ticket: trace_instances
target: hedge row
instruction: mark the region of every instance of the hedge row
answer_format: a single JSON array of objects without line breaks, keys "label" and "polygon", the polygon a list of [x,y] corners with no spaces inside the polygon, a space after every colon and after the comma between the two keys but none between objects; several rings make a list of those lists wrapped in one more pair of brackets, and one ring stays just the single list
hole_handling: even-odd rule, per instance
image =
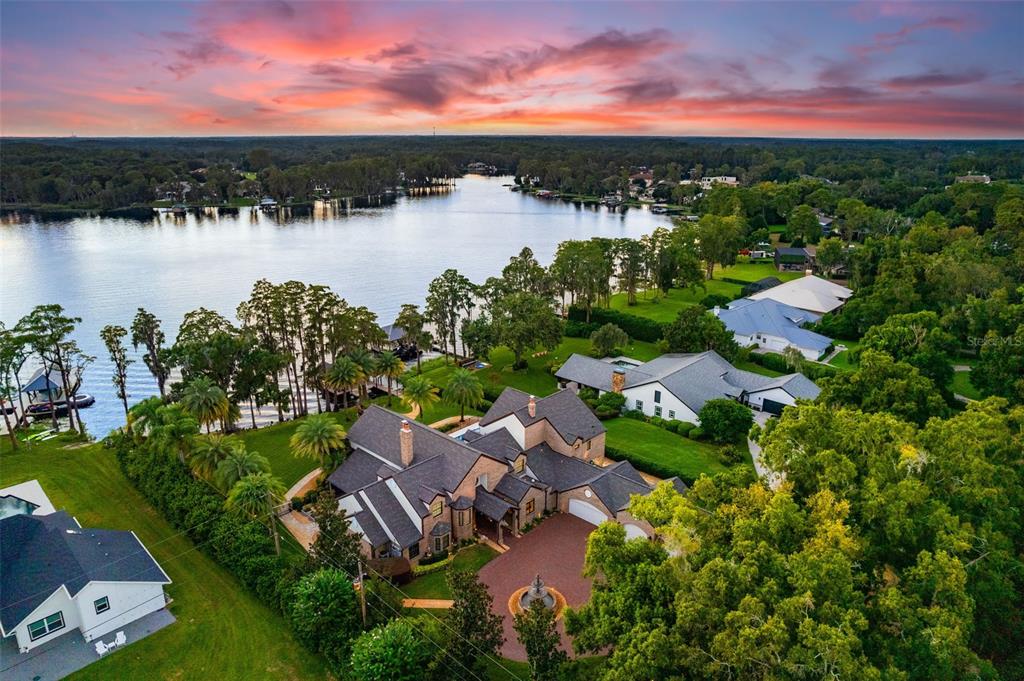
[{"label": "hedge row", "polygon": [[632,464],[634,468],[642,472],[661,478],[679,477],[688,485],[692,485],[694,479],[683,475],[667,466],[646,460],[626,451],[615,448],[606,444],[605,449],[605,454],[610,458],[617,461],[625,460]]},{"label": "hedge row", "polygon": [[[750,353],[750,360],[766,368],[783,373],[792,373],[793,369],[788,365],[784,356],[776,353]],[[803,362],[800,372],[810,379],[815,380],[834,376],[839,370],[832,366],[811,362]]]},{"label": "hedge row", "polygon": [[126,436],[112,436],[107,442],[114,447],[121,469],[130,482],[177,530],[181,531],[207,554],[233,574],[263,602],[280,612],[284,611],[285,597],[299,575],[288,560],[275,554],[273,543],[265,526],[257,521],[244,521],[224,511],[224,498],[206,484],[195,479],[184,464],[172,457],[155,455],[134,446]]},{"label": "hedge row", "polygon": [[667,324],[616,310],[603,308],[592,308],[590,316],[590,322],[586,322],[586,309],[574,306],[569,309],[569,321],[587,324],[594,324],[599,327],[607,323],[614,324],[623,330],[630,337],[637,340],[655,343],[662,339]]}]

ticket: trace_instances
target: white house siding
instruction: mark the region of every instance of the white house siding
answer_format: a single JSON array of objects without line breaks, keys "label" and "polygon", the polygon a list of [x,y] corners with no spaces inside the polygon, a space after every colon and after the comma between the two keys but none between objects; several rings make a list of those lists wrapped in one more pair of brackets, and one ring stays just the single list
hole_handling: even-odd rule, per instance
[{"label": "white house siding", "polygon": [[[766,334],[752,335],[734,334],[734,340],[742,347],[750,347],[756,344],[760,347],[778,353],[783,353],[788,347],[793,346],[791,342],[784,338]],[[813,349],[798,347],[793,345],[797,348],[806,359],[813,361],[819,359],[821,353]]]},{"label": "white house siding", "polygon": [[[23,621],[15,630],[18,645],[21,652],[26,652],[71,631],[77,631],[79,626],[79,611],[65,589],[61,587],[42,603],[29,615]],[[50,615],[54,614],[58,611],[62,612],[65,624],[64,628],[32,641],[28,632],[28,625]]]},{"label": "white house siding", "polygon": [[[670,419],[669,411],[674,411],[676,420],[690,422],[699,425],[699,418],[691,409],[666,389],[658,382],[653,383],[629,388],[622,392],[626,400],[625,408],[631,410],[636,409],[636,401],[640,400],[642,404],[642,412],[648,416],[655,416],[655,407],[662,407],[661,418]],[[660,391],[660,402],[654,403],[655,390]]]},{"label": "white house siding", "polygon": [[[92,582],[76,595],[75,599],[79,614],[80,627],[85,640],[92,641],[120,628],[131,622],[163,608],[166,604],[163,585],[156,583],[134,582]],[[105,596],[109,599],[110,610],[97,614],[93,602]]]},{"label": "white house siding", "polygon": [[795,400],[791,395],[781,388],[774,388],[767,390],[748,394],[748,401],[751,406],[756,408],[761,409],[765,399],[788,405],[795,405]]},{"label": "white house siding", "polygon": [[501,429],[506,428],[520,446],[525,449],[525,429],[523,425],[516,416],[510,414],[500,419],[485,426],[479,427],[482,433],[487,434]]}]

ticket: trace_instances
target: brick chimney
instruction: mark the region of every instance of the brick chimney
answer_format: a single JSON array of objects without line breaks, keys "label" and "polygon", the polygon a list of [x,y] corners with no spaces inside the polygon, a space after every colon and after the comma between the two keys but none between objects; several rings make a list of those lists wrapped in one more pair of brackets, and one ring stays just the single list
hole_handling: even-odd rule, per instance
[{"label": "brick chimney", "polygon": [[536,417],[536,401],[534,396],[530,395],[528,403],[528,413],[531,419]]},{"label": "brick chimney", "polygon": [[616,369],[613,371],[611,384],[612,392],[621,393],[623,390],[625,382],[625,372],[621,369]]},{"label": "brick chimney", "polygon": [[408,421],[403,419],[400,432],[400,452],[401,462],[404,467],[411,465],[413,460],[413,434]]}]

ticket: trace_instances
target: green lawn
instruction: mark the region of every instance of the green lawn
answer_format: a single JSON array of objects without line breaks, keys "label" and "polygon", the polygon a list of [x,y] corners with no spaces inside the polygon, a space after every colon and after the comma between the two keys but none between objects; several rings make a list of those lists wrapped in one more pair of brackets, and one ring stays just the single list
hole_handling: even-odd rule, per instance
[{"label": "green lawn", "polygon": [[174,582],[167,589],[176,623],[95,663],[68,678],[78,681],[117,679],[197,679],[208,678],[245,680],[260,678],[299,679],[328,679],[326,662],[296,643],[283,619],[244,590],[227,571],[215,563],[175,530],[138,494],[121,473],[112,451],[96,445],[64,450],[62,439],[22,448],[13,454],[6,439],[0,447],[0,487],[37,478],[56,507],[74,515],[85,527],[134,530]]},{"label": "green lawn", "polygon": [[634,419],[622,417],[609,420],[604,422],[607,432],[607,444],[612,447],[629,453],[641,459],[670,468],[676,475],[689,480],[695,479],[702,474],[713,475],[724,471],[728,468],[719,460],[716,447],[710,444],[699,442],[677,435],[657,426]]},{"label": "green lawn", "polygon": [[[238,435],[245,442],[247,450],[259,452],[269,460],[273,474],[280,478],[287,489],[319,465],[315,460],[297,457],[292,454],[289,447],[289,440],[303,419],[298,419],[253,430],[244,431]],[[355,409],[350,409],[337,412],[332,412],[328,414],[347,429],[355,421]]]},{"label": "green lawn", "polygon": [[730,278],[744,281],[753,282],[766,277],[776,277],[784,282],[804,276],[801,272],[778,272],[773,263],[744,263],[722,268],[715,268],[715,278]]},{"label": "green lawn", "polygon": [[748,360],[749,361],[737,361],[732,364],[737,368],[770,377],[776,377],[784,375],[782,372],[779,372]]},{"label": "green lawn", "polygon": [[845,345],[848,349],[839,353],[828,362],[831,365],[844,370],[853,370],[857,368],[857,362],[854,361],[852,352],[860,348],[860,341],[840,340],[836,339],[835,343]]},{"label": "green lawn", "polygon": [[[405,596],[411,598],[438,599],[452,599],[447,583],[446,576],[446,570],[439,570],[415,579],[401,589]],[[457,569],[477,572],[487,563],[499,554],[493,549],[483,544],[475,544],[459,551],[447,569]]]},{"label": "green lawn", "polygon": [[705,282],[707,289],[671,289],[668,294],[652,291],[638,293],[636,305],[628,306],[626,293],[615,293],[611,299],[611,308],[626,313],[648,318],[661,322],[670,322],[675,320],[681,309],[698,304],[706,295],[717,294],[732,299],[740,297],[743,286],[713,279]]},{"label": "green lawn", "polygon": [[954,373],[950,388],[953,393],[961,395],[974,400],[984,399],[984,395],[972,384],[969,371],[959,371]]}]

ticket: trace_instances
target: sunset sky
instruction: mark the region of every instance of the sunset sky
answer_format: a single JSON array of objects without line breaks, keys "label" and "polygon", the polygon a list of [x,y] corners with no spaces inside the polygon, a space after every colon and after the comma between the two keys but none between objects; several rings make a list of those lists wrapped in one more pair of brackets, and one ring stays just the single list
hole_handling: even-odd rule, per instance
[{"label": "sunset sky", "polygon": [[1024,3],[748,2],[485,3],[157,2],[4,2],[0,3],[0,130],[6,136],[229,135],[411,133],[639,134],[832,137],[1024,137]]}]

